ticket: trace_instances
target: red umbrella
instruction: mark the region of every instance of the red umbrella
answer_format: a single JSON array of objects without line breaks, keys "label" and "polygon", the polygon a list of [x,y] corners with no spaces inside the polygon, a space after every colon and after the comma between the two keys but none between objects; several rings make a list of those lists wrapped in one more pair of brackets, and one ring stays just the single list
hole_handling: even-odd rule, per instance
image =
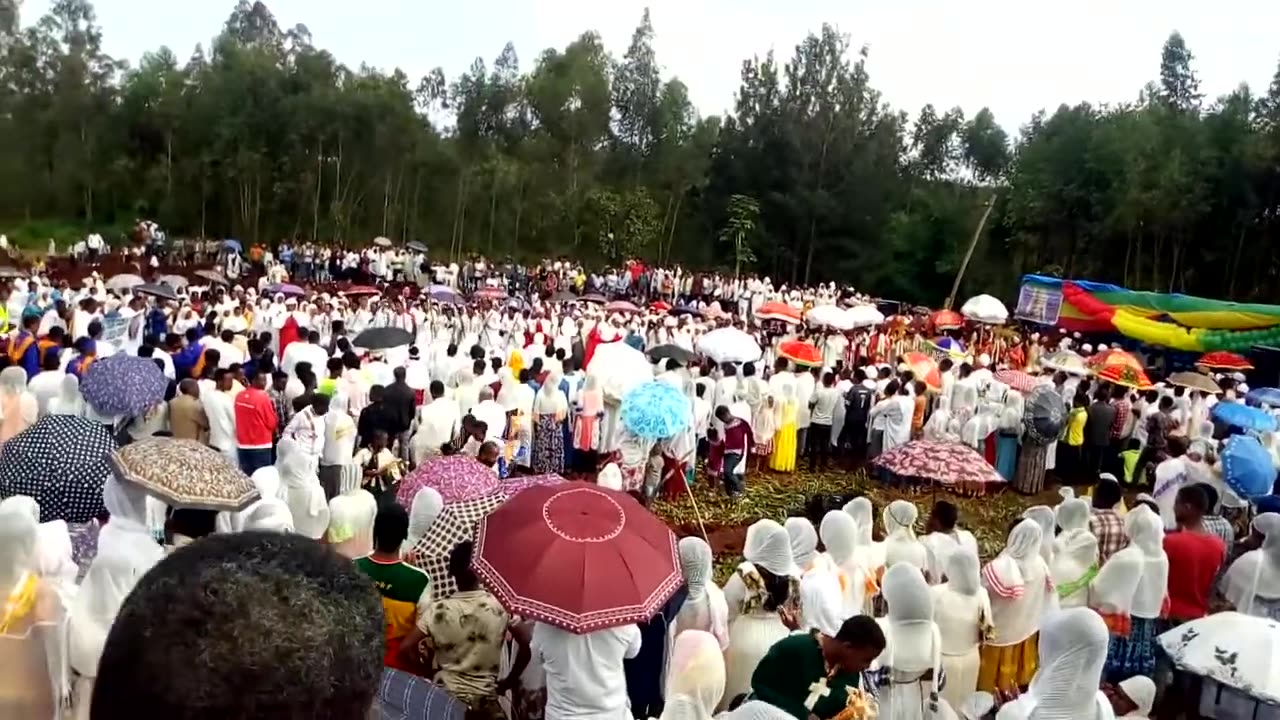
[{"label": "red umbrella", "polygon": [[661,300],[653,302],[650,306],[651,310],[658,313],[668,313],[672,308],[670,304]]},{"label": "red umbrella", "polygon": [[1143,364],[1134,355],[1120,348],[1111,348],[1090,356],[1087,361],[1092,368],[1099,369],[1111,365],[1124,365],[1132,368],[1140,372],[1144,371]]},{"label": "red umbrella", "polygon": [[675,537],[665,524],[628,495],[583,482],[567,482],[559,485],[529,487],[484,518],[478,526],[473,568],[506,609],[513,614],[545,622],[578,634],[646,621],[652,618],[683,582]]},{"label": "red umbrella", "polygon": [[816,347],[811,344],[798,340],[790,340],[780,344],[778,350],[779,356],[787,359],[798,365],[814,367],[819,367],[823,365],[822,354]]},{"label": "red umbrella", "polygon": [[382,295],[381,291],[375,288],[367,286],[354,286],[342,292],[343,295],[350,297],[356,296],[377,295]]},{"label": "red umbrella", "polygon": [[1118,362],[1104,366],[1094,374],[1097,378],[1114,384],[1141,390],[1151,388],[1152,384],[1145,372],[1140,368],[1134,368],[1129,363]]},{"label": "red umbrella", "polygon": [[1214,369],[1222,369],[1239,371],[1255,369],[1253,365],[1244,357],[1234,353],[1223,351],[1217,351],[1204,354],[1197,362],[1196,365]]},{"label": "red umbrella", "polygon": [[937,363],[933,358],[926,354],[918,352],[910,352],[903,355],[903,360],[914,375],[915,379],[926,383],[929,388],[936,390],[941,390],[941,374]]},{"label": "red umbrella", "polygon": [[1010,369],[998,370],[993,376],[996,381],[1006,385],[1020,393],[1028,393],[1040,384],[1039,379],[1023,371]]},{"label": "red umbrella", "polygon": [[930,315],[930,323],[935,331],[954,330],[963,328],[966,322],[964,316],[957,312],[950,310],[940,310]]},{"label": "red umbrella", "polygon": [[798,324],[802,321],[800,311],[784,303],[775,301],[762,304],[755,312],[755,316],[759,319],[766,320],[775,320],[793,324]]},{"label": "red umbrella", "polygon": [[627,301],[615,301],[607,304],[605,308],[606,312],[613,313],[637,313],[641,310],[634,304]]},{"label": "red umbrella", "polygon": [[507,292],[500,288],[487,287],[476,290],[474,293],[474,297],[484,299],[490,299],[499,300],[507,298]]}]

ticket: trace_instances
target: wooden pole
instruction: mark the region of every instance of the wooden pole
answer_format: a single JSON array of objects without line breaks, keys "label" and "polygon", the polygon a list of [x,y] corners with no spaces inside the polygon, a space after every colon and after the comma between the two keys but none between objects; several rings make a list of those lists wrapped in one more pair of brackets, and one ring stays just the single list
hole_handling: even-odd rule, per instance
[{"label": "wooden pole", "polygon": [[993,192],[986,202],[986,208],[974,232],[952,286],[951,291],[944,304],[943,309],[951,309],[960,288],[961,283],[989,217],[994,207],[997,192]]}]

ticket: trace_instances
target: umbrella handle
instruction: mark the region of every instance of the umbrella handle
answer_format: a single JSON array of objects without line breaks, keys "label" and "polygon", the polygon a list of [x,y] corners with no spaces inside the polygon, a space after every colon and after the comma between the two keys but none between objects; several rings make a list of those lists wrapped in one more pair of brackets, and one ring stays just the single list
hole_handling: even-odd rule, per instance
[{"label": "umbrella handle", "polygon": [[696,519],[697,519],[702,536],[705,542],[710,545],[703,521],[696,499],[688,482],[685,482],[684,484],[692,504]]}]

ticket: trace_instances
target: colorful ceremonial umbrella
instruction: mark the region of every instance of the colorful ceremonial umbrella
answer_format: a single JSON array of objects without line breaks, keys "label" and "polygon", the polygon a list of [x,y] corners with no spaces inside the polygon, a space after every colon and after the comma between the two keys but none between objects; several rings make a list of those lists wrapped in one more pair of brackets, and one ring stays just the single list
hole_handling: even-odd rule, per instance
[{"label": "colorful ceremonial umbrella", "polygon": [[1236,371],[1251,370],[1255,367],[1244,357],[1235,353],[1223,351],[1217,351],[1204,354],[1197,360],[1196,365],[1213,369],[1231,370]]},{"label": "colorful ceremonial umbrella", "polygon": [[812,344],[798,340],[789,340],[781,343],[778,348],[778,356],[789,360],[797,365],[809,367],[821,367],[823,363],[822,352]]},{"label": "colorful ceremonial umbrella", "polygon": [[488,287],[477,289],[473,294],[474,297],[482,299],[499,300],[505,299],[509,296],[506,291],[500,288]]},{"label": "colorful ceremonial umbrella", "polygon": [[718,363],[734,362],[741,363],[758,361],[762,355],[761,348],[752,336],[736,328],[724,327],[712,331],[699,338],[696,345],[698,352]]},{"label": "colorful ceremonial umbrella", "polygon": [[1020,370],[1006,369],[996,371],[993,376],[994,380],[1008,386],[1012,389],[1024,394],[1028,394],[1041,384],[1040,379],[1030,374]]},{"label": "colorful ceremonial umbrella", "polygon": [[1171,385],[1178,386],[1213,394],[1222,393],[1221,389],[1215,381],[1206,375],[1196,372],[1185,371],[1176,373],[1167,378],[1167,382]]},{"label": "colorful ceremonial umbrella", "polygon": [[510,613],[554,625],[577,635],[650,620],[683,583],[675,537],[665,523],[624,493],[581,482],[526,488],[483,519],[478,526],[473,569]]},{"label": "colorful ceremonial umbrella", "polygon": [[1141,362],[1129,352],[1119,348],[1109,348],[1093,355],[1088,358],[1088,363],[1093,369],[1097,370],[1109,365],[1126,365],[1140,371],[1146,370]]},{"label": "colorful ceremonial umbrella", "polygon": [[500,488],[500,482],[493,470],[471,457],[457,455],[429,459],[406,476],[399,484],[396,495],[397,502],[407,509],[411,508],[413,499],[422,488],[429,487],[436,489],[446,504],[467,501],[495,494]]},{"label": "colorful ceremonial umbrella", "polygon": [[903,361],[914,375],[915,379],[924,382],[931,389],[940,390],[942,386],[941,375],[937,362],[927,354],[918,352],[908,352],[903,357]]},{"label": "colorful ceremonial umbrella", "polygon": [[940,442],[925,440],[915,440],[882,453],[873,460],[873,464],[903,478],[939,484],[947,488],[972,493],[984,493],[1003,486],[1005,481],[980,453],[965,444]]},{"label": "colorful ceremonial umbrella", "polygon": [[1092,372],[1083,356],[1071,350],[1063,349],[1044,356],[1039,360],[1041,366],[1055,371],[1059,371],[1078,376],[1087,376]]},{"label": "colorful ceremonial umbrella", "polygon": [[1266,411],[1236,402],[1220,401],[1211,407],[1210,414],[1212,419],[1225,425],[1238,427],[1244,430],[1259,432],[1269,432],[1277,430],[1277,421],[1275,417]]},{"label": "colorful ceremonial umbrella", "polygon": [[72,415],[48,415],[0,445],[0,499],[23,494],[39,502],[42,523],[60,519],[70,523],[87,522],[104,514],[103,487],[112,470],[107,459],[117,448],[116,440],[108,428],[100,423]]},{"label": "colorful ceremonial umbrella", "polygon": [[773,301],[762,304],[755,312],[756,318],[763,320],[772,320],[784,322],[791,324],[799,324],[801,321],[801,314],[799,310],[785,303]]},{"label": "colorful ceremonial umbrella", "polygon": [[1247,499],[1270,494],[1277,474],[1270,454],[1257,438],[1249,435],[1232,435],[1227,440],[1221,453],[1221,458],[1223,465],[1223,479],[1227,486],[1239,497]]},{"label": "colorful ceremonial umbrella", "polygon": [[688,399],[683,392],[666,382],[651,380],[632,389],[623,396],[620,409],[619,418],[623,426],[632,433],[647,440],[658,440],[671,437],[689,425],[693,421]]},{"label": "colorful ceremonial umbrella", "polygon": [[404,556],[405,562],[425,572],[430,577],[432,598],[437,600],[449,597],[457,592],[457,585],[448,568],[449,555],[456,545],[475,539],[477,526],[483,518],[502,504],[505,498],[501,493],[445,505],[426,532]]},{"label": "colorful ceremonial umbrella", "polygon": [[1135,367],[1127,363],[1110,363],[1097,368],[1094,377],[1114,384],[1135,389],[1145,389],[1151,387],[1152,383],[1141,367]]},{"label": "colorful ceremonial umbrella", "polygon": [[111,466],[120,477],[136,483],[172,507],[238,512],[246,508],[261,496],[248,476],[217,451],[197,441],[164,437],[153,437],[137,441],[119,449],[110,456]]},{"label": "colorful ceremonial umbrella", "polygon": [[935,331],[957,330],[963,328],[965,324],[965,318],[959,313],[949,309],[936,311],[930,317],[930,324]]},{"label": "colorful ceremonial umbrella", "polygon": [[163,372],[152,359],[121,353],[117,353],[91,363],[84,373],[80,387],[84,399],[98,413],[105,416],[131,416],[136,415],[164,401],[169,382]]},{"label": "colorful ceremonial umbrella", "polygon": [[670,304],[661,300],[650,303],[649,309],[654,312],[659,313],[668,313],[672,308]]},{"label": "colorful ceremonial umbrella", "polygon": [[382,295],[381,291],[376,288],[367,286],[353,286],[341,292],[342,296],[352,297],[367,296]]}]

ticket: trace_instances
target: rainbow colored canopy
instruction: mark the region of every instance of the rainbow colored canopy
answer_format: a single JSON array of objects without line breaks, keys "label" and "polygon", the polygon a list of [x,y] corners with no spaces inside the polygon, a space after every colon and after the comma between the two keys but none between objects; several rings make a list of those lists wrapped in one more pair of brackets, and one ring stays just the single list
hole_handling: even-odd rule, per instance
[{"label": "rainbow colored canopy", "polygon": [[1255,345],[1272,345],[1280,343],[1280,306],[1226,302],[1184,295],[1134,291],[1110,284],[1061,279],[1037,275],[1028,275],[1023,278],[1016,316],[1081,332],[1117,332],[1144,343],[1192,352],[1229,351],[1246,352]]}]

